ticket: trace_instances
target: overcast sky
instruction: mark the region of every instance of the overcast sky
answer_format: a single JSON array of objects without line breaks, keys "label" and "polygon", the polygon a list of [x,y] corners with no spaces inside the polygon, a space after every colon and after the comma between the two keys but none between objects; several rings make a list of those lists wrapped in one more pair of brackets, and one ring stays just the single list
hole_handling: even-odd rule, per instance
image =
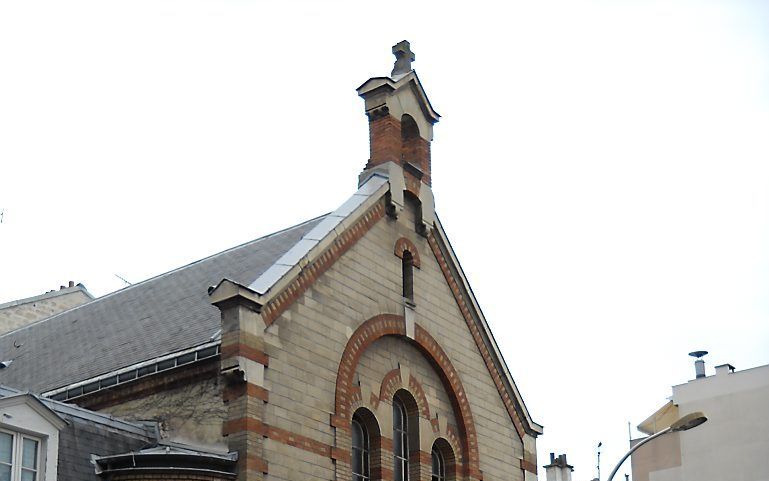
[{"label": "overcast sky", "polygon": [[417,57],[414,65],[441,120],[434,130],[433,183],[437,210],[534,419],[546,426],[538,443],[540,467],[551,451],[568,453],[576,481],[587,481],[595,475],[595,445],[603,441],[603,478],[627,448],[628,420],[635,426],[665,402],[673,386],[694,377],[689,351],[709,349],[708,368],[728,361],[743,370],[769,361],[769,1],[620,1],[480,2],[370,2],[206,0],[3,0],[0,9],[0,302],[36,295],[72,280],[99,296],[125,286],[116,276],[135,282],[337,208],[353,192],[368,155],[367,120],[354,89],[370,77],[390,74],[392,44],[408,38]]}]

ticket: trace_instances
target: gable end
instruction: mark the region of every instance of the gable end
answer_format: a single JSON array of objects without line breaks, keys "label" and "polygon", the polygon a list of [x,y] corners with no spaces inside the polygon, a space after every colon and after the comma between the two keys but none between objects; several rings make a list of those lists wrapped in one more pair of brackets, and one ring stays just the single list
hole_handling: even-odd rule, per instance
[{"label": "gable end", "polygon": [[471,295],[464,287],[461,274],[454,264],[448,260],[449,255],[444,255],[445,245],[440,232],[436,229],[431,229],[428,238],[428,242],[471,334],[508,413],[515,426],[517,432],[521,439],[527,434],[533,436],[539,435],[542,431],[540,426],[534,426],[530,423],[525,409],[517,398],[515,391],[503,367],[503,362],[496,354],[496,350],[490,346],[494,342],[486,332],[486,330],[477,318],[478,314]]}]

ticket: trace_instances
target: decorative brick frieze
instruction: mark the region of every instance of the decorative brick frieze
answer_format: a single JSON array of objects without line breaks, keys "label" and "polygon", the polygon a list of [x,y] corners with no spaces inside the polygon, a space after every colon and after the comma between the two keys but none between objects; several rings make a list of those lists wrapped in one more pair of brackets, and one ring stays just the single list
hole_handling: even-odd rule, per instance
[{"label": "decorative brick frieze", "polygon": [[517,404],[510,396],[501,375],[485,342],[471,311],[470,304],[463,294],[460,284],[454,276],[436,237],[435,231],[431,231],[428,236],[428,242],[441,269],[476,345],[492,378],[500,396],[521,440],[527,433],[521,418]]},{"label": "decorative brick frieze", "polygon": [[385,375],[380,385],[380,391],[377,404],[381,402],[391,403],[396,392],[400,389],[406,389],[414,398],[417,404],[419,416],[431,421],[430,410],[423,387],[413,374],[409,374],[409,384],[403,383],[401,369],[393,369]]},{"label": "decorative brick frieze", "polygon": [[421,269],[421,263],[419,253],[416,246],[408,239],[404,237],[400,237],[396,242],[394,249],[394,254],[399,258],[403,259],[403,255],[405,251],[411,252],[413,259],[413,263],[414,267]]},{"label": "decorative brick frieze", "polygon": [[419,408],[419,415],[429,420],[431,416],[429,407],[424,390],[419,382],[413,374],[409,375],[408,389],[414,397]]},{"label": "decorative brick frieze", "polygon": [[385,375],[380,384],[379,401],[383,401],[390,402],[392,399],[395,393],[402,385],[401,373],[400,369],[393,369]]},{"label": "decorative brick frieze", "polygon": [[[257,419],[249,418],[240,418],[226,421],[223,427],[223,434],[226,435],[247,431],[255,433],[265,438],[290,446],[325,457],[346,462],[350,462],[350,453],[300,434],[294,433],[288,430],[269,425]],[[389,444],[390,452],[392,449],[391,440],[386,440]]]},{"label": "decorative brick frieze", "polygon": [[370,230],[373,225],[385,215],[385,202],[382,198],[356,222],[350,227],[340,234],[326,250],[312,262],[303,268],[299,275],[285,288],[262,308],[261,313],[266,326],[270,326],[289,306],[305,293],[307,289],[351,247]]}]

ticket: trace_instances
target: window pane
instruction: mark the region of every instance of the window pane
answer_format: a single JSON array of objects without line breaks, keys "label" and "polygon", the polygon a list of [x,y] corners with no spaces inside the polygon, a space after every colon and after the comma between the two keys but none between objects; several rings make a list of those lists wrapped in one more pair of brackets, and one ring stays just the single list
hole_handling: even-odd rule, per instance
[{"label": "window pane", "polygon": [[396,459],[394,474],[394,481],[404,481],[403,477],[402,466],[399,460]]},{"label": "window pane", "polygon": [[353,448],[363,448],[363,432],[362,427],[357,420],[352,420],[352,444]]},{"label": "window pane", "polygon": [[11,479],[11,466],[9,465],[0,465],[0,481],[10,481]]},{"label": "window pane", "polygon": [[25,469],[23,469],[21,475],[21,481],[35,481],[36,477],[36,473],[34,471],[30,471]]},{"label": "window pane", "polygon": [[[11,464],[12,460],[12,456],[13,436],[9,434],[0,432],[0,462],[7,463]],[[0,477],[0,481],[6,479]]]},{"label": "window pane", "polygon": [[33,440],[28,438],[23,438],[23,445],[22,466],[27,468],[36,469],[37,467],[37,461],[38,441]]},{"label": "window pane", "polygon": [[353,448],[352,453],[352,472],[357,475],[362,473],[362,468],[363,468],[361,460],[361,453],[359,449]]},{"label": "window pane", "polygon": [[393,423],[394,429],[403,429],[403,417],[400,404],[397,400],[393,404]]}]

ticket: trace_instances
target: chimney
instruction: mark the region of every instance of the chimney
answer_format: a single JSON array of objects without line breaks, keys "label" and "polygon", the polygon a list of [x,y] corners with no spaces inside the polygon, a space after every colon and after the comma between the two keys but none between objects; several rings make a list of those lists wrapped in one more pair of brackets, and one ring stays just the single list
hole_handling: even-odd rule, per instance
[{"label": "chimney", "polygon": [[390,179],[392,200],[396,208],[403,209],[403,192],[409,193],[420,202],[423,210],[427,208],[428,212],[423,212],[424,221],[430,223],[434,215],[432,211],[433,205],[431,186],[432,181],[430,147],[433,136],[433,125],[441,118],[431,105],[416,73],[411,66],[415,58],[408,41],[404,40],[393,46],[392,51],[396,58],[394,67],[389,77],[372,77],[356,90],[364,100],[369,125],[370,157],[359,180],[360,186],[374,173],[379,173]]},{"label": "chimney", "polygon": [[716,375],[717,376],[721,376],[730,374],[734,372],[735,371],[735,367],[730,364],[726,364],[720,365],[715,367]]},{"label": "chimney", "polygon": [[560,454],[557,458],[554,453],[550,453],[550,464],[544,466],[546,473],[546,481],[571,481],[571,474],[574,467],[568,464],[566,458],[566,454]]},{"label": "chimney", "polygon": [[698,379],[706,377],[705,370],[705,364],[702,358],[709,353],[706,351],[695,351],[689,353],[689,356],[696,357],[695,364],[695,369],[696,379]]}]

